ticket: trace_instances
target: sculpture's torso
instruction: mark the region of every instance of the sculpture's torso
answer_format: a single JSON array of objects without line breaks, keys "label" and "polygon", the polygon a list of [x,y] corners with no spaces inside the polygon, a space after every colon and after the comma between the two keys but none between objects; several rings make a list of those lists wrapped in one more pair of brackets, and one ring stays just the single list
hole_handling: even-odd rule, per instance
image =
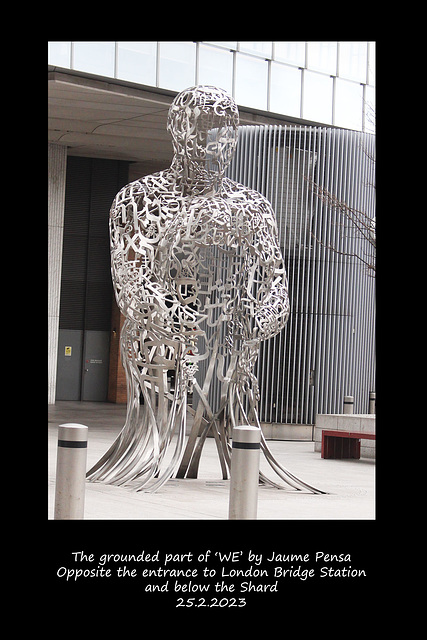
[{"label": "sculpture's torso", "polygon": [[[139,179],[124,187],[118,194],[113,204],[110,217],[112,245],[113,272],[119,295],[123,293],[123,310],[126,316],[126,299],[135,301],[156,303],[161,288],[164,297],[185,307],[189,324],[207,319],[210,325],[221,315],[212,309],[222,307],[222,318],[230,318],[231,312],[254,316],[270,289],[272,280],[281,257],[277,241],[276,221],[268,201],[259,193],[228,179],[223,179],[220,192],[215,194],[185,196],[175,182],[173,174],[168,170]],[[125,288],[132,289],[130,296],[124,294]]]}]

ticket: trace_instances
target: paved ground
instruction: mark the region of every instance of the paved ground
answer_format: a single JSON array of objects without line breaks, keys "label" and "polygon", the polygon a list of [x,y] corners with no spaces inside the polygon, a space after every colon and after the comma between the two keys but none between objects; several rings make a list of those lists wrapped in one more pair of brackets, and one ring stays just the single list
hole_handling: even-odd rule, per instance
[{"label": "paved ground", "polygon": [[[280,463],[301,479],[327,492],[326,496],[289,490],[285,491],[266,486],[259,486],[258,520],[375,520],[375,461],[370,459],[350,460],[324,460],[314,450],[314,443],[306,441],[269,441],[269,446]],[[222,480],[214,439],[210,437],[205,444],[200,466],[200,475],[198,479],[172,479],[155,494],[134,491],[128,487],[118,487],[96,483],[86,483],[85,520],[207,520],[228,518],[229,481]],[[89,469],[108,448],[122,427],[126,410],[126,406],[107,403],[59,402],[48,406],[49,484],[48,499],[48,518],[53,520],[55,485],[57,438],[58,425],[68,422],[80,423],[89,427],[87,464]],[[261,454],[261,469],[272,479],[277,479],[269,466]]]}]

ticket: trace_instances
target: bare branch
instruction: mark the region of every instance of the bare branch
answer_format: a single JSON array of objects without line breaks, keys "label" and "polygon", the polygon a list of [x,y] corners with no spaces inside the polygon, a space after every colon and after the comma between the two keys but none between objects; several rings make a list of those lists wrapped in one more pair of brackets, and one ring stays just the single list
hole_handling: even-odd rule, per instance
[{"label": "bare branch", "polygon": [[[364,256],[357,252],[348,252],[340,250],[331,243],[327,244],[319,239],[315,234],[311,233],[312,237],[322,246],[340,255],[356,258],[367,267],[370,275],[375,275],[376,269],[375,261],[376,245],[375,220],[363,212],[350,206],[345,202],[341,201],[327,190],[311,180],[305,177],[313,193],[332,210],[334,210],[344,218],[344,223],[340,224],[342,228],[347,230],[347,237],[358,237],[367,242],[370,249]],[[355,231],[357,235],[351,236],[351,228]]]}]

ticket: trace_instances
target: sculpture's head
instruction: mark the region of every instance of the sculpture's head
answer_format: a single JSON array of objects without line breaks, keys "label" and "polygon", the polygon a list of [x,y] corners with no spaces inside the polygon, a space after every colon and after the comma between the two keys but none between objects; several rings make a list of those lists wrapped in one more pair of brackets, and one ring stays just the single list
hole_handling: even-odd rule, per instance
[{"label": "sculpture's head", "polygon": [[223,90],[210,86],[201,86],[189,87],[177,95],[170,106],[168,117],[167,128],[171,135],[176,156],[182,159],[185,165],[201,165],[209,172],[218,172],[222,174],[232,158],[236,147],[239,118],[237,106],[233,98]]}]

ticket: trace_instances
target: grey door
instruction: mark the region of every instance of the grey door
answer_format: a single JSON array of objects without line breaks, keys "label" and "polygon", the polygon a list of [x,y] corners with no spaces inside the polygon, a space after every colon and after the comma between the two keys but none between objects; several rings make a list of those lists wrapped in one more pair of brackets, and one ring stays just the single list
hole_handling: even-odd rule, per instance
[{"label": "grey door", "polygon": [[82,393],[80,398],[84,401],[96,401],[103,402],[107,401],[108,391],[109,355],[110,332],[106,331],[91,331],[89,330],[85,332],[85,339],[83,359]]},{"label": "grey door", "polygon": [[82,344],[83,332],[79,330],[60,329],[59,334],[58,359],[57,362],[57,377],[56,400],[80,400],[81,388],[81,376]]}]

